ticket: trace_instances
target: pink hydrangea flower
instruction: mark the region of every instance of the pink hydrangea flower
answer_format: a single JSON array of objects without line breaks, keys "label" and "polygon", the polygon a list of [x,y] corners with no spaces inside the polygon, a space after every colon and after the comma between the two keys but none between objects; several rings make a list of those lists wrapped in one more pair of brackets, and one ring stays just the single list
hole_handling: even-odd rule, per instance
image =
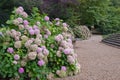
[{"label": "pink hydrangea flower", "polygon": [[33,42],[33,40],[29,39],[31,40],[27,40],[24,45],[25,45],[26,49],[27,47],[28,49]]},{"label": "pink hydrangea flower", "polygon": [[57,57],[61,57],[62,56],[61,51],[57,51],[56,55]]},{"label": "pink hydrangea flower", "polygon": [[64,47],[65,45],[66,47],[67,42],[64,40],[63,40],[60,45]]},{"label": "pink hydrangea flower", "polygon": [[21,57],[17,54],[15,54],[14,57],[15,60],[19,60],[20,58]]},{"label": "pink hydrangea flower", "polygon": [[36,34],[35,33],[33,29],[31,29],[30,31],[29,29],[29,34],[32,35]]},{"label": "pink hydrangea flower", "polygon": [[42,39],[42,35],[41,34],[37,34],[36,37],[37,38]]},{"label": "pink hydrangea flower", "polygon": [[38,26],[34,25],[33,28],[34,29],[38,29]]},{"label": "pink hydrangea flower", "polygon": [[48,37],[48,35],[44,35],[44,38],[47,39]]},{"label": "pink hydrangea flower", "polygon": [[31,44],[33,43],[33,40],[31,39],[27,41],[30,45]]},{"label": "pink hydrangea flower", "polygon": [[56,73],[58,75],[60,75],[61,71],[60,73],[60,70],[57,70]]},{"label": "pink hydrangea flower", "polygon": [[41,46],[42,49],[46,49],[46,47],[45,46]]},{"label": "pink hydrangea flower", "polygon": [[34,38],[30,38],[30,40],[35,41],[35,39]]},{"label": "pink hydrangea flower", "polygon": [[71,43],[72,45],[72,40],[71,39],[67,39],[68,43]]},{"label": "pink hydrangea flower", "polygon": [[73,48],[73,44],[72,43],[68,43],[68,47],[71,48]]},{"label": "pink hydrangea flower", "polygon": [[56,41],[60,42],[61,40],[57,35],[55,38]]},{"label": "pink hydrangea flower", "polygon": [[22,68],[19,68],[18,72],[21,74],[24,73],[24,68],[20,67]]},{"label": "pink hydrangea flower", "polygon": [[23,23],[24,25],[28,25],[30,23],[26,20],[24,20]]},{"label": "pink hydrangea flower", "polygon": [[34,31],[36,35],[39,34],[40,34],[40,30],[39,29],[35,29]]},{"label": "pink hydrangea flower", "polygon": [[19,25],[19,21],[15,19],[14,21],[13,19],[13,24],[17,26]]},{"label": "pink hydrangea flower", "polygon": [[57,21],[61,20],[59,18],[55,18],[56,22]]},{"label": "pink hydrangea flower", "polygon": [[14,53],[14,49],[10,47],[7,49],[7,52],[12,53]]},{"label": "pink hydrangea flower", "polygon": [[33,30],[33,28],[31,27],[29,27],[28,30]]},{"label": "pink hydrangea flower", "polygon": [[38,47],[37,52],[38,53],[42,52],[42,48]]},{"label": "pink hydrangea flower", "polygon": [[66,54],[70,54],[72,51],[72,50],[68,48],[69,49],[65,49],[63,52]]},{"label": "pink hydrangea flower", "polygon": [[23,19],[19,17],[18,19],[17,17],[18,22],[21,23],[23,22]]},{"label": "pink hydrangea flower", "polygon": [[19,6],[21,7],[19,7],[15,10],[16,14],[20,14],[24,11],[23,7]]},{"label": "pink hydrangea flower", "polygon": [[43,54],[47,56],[49,53],[50,52],[46,49],[44,49],[43,52]]},{"label": "pink hydrangea flower", "polygon": [[43,66],[45,63],[43,60],[39,60],[38,63],[39,66]]},{"label": "pink hydrangea flower", "polygon": [[59,42],[63,40],[63,36],[60,34],[56,36],[55,39],[55,40]]},{"label": "pink hydrangea flower", "polygon": [[38,21],[35,23],[38,25],[40,25],[40,22]]},{"label": "pink hydrangea flower", "polygon": [[20,39],[17,35],[15,38],[15,41],[19,41]]},{"label": "pink hydrangea flower", "polygon": [[17,64],[17,61],[13,61],[13,64]]},{"label": "pink hydrangea flower", "polygon": [[25,12],[22,12],[21,15],[25,18],[29,17],[27,16],[29,15]]},{"label": "pink hydrangea flower", "polygon": [[44,19],[45,21],[49,21],[49,17],[47,16],[45,16]]},{"label": "pink hydrangea flower", "polygon": [[63,47],[59,47],[59,50],[62,51],[65,49]]},{"label": "pink hydrangea flower", "polygon": [[23,30],[24,28],[24,26],[23,25],[18,25],[19,29],[19,30]]},{"label": "pink hydrangea flower", "polygon": [[67,56],[68,61],[70,64],[74,64],[75,62],[75,61],[74,57],[69,55],[70,56]]},{"label": "pink hydrangea flower", "polygon": [[61,70],[66,71],[67,70],[65,66],[63,66],[62,65]]},{"label": "pink hydrangea flower", "polygon": [[34,38],[34,43],[38,45],[39,46],[40,45],[42,41],[38,38],[36,38],[35,40]]},{"label": "pink hydrangea flower", "polygon": [[14,29],[11,30],[12,33],[16,33],[17,31]]},{"label": "pink hydrangea flower", "polygon": [[[65,26],[64,25],[63,29],[66,33],[68,30],[69,29]],[[68,35],[67,35],[67,37],[72,37]]]},{"label": "pink hydrangea flower", "polygon": [[67,27],[68,26],[67,23],[63,23],[63,25],[62,23],[63,27]]},{"label": "pink hydrangea flower", "polygon": [[24,11],[23,7],[21,6],[17,8],[20,9],[22,11]]},{"label": "pink hydrangea flower", "polygon": [[55,25],[59,26],[60,24],[59,20],[58,23],[57,21]]}]

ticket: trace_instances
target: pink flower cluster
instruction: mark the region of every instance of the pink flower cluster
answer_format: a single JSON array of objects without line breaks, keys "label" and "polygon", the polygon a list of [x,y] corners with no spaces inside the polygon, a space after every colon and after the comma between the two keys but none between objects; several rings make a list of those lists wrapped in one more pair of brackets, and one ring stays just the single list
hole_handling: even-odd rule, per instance
[{"label": "pink flower cluster", "polygon": [[19,7],[15,10],[16,14],[22,15],[25,19],[26,18],[28,17],[28,14],[24,11],[23,7]]},{"label": "pink flower cluster", "polygon": [[47,16],[45,16],[44,19],[45,21],[49,21],[49,17]]},{"label": "pink flower cluster", "polygon": [[64,38],[63,35],[59,34],[55,37],[55,39],[57,42],[61,42]]},{"label": "pink flower cluster", "polygon": [[45,31],[44,38],[47,39],[51,34],[50,30],[48,29],[43,30]]},{"label": "pink flower cluster", "polygon": [[8,54],[9,53],[14,53],[14,49],[10,47],[7,49]]},{"label": "pink flower cluster", "polygon": [[61,69],[61,70],[66,71],[66,69],[67,71],[66,66],[62,66]]},{"label": "pink flower cluster", "polygon": [[62,27],[67,27],[69,25],[66,23],[61,24],[64,26]]},{"label": "pink flower cluster", "polygon": [[35,25],[32,27],[28,26],[27,29],[30,35],[39,35],[40,34],[40,30],[37,25]]},{"label": "pink flower cluster", "polygon": [[21,34],[21,32],[17,31],[14,29],[11,30],[6,32],[7,35],[12,37],[13,38],[17,41],[19,41]]},{"label": "pink flower cluster", "polygon": [[19,68],[18,72],[21,74],[24,73],[24,68],[20,67],[22,68]]},{"label": "pink flower cluster", "polygon": [[43,66],[45,63],[43,60],[39,60],[38,63],[39,66]]},{"label": "pink flower cluster", "polygon": [[15,60],[19,60],[20,58],[21,57],[17,54],[15,54],[14,57]]},{"label": "pink flower cluster", "polygon": [[30,23],[26,20],[24,20],[23,23],[24,25],[28,25]]},{"label": "pink flower cluster", "polygon": [[15,24],[17,26],[22,23],[23,23],[23,19],[19,17],[20,18],[18,18],[14,20],[13,19],[13,24]]},{"label": "pink flower cluster", "polygon": [[58,26],[60,26],[61,23],[59,18],[55,18],[54,20],[56,21],[55,25]]},{"label": "pink flower cluster", "polygon": [[67,57],[67,61],[71,64],[75,64],[76,60],[77,62],[76,58],[73,47],[72,40],[69,38],[66,39],[64,35],[60,34],[56,36],[55,39],[58,43],[59,44],[60,44],[59,50],[56,52],[56,54],[58,57],[62,57],[61,56],[62,51]]},{"label": "pink flower cluster", "polygon": [[[74,51],[72,41],[71,39],[73,38],[69,37],[67,33],[62,33],[64,34],[60,34],[55,37],[55,39],[58,43],[60,45],[58,51],[56,52],[56,56],[61,57],[62,53],[64,53],[67,57],[67,62],[70,64],[75,65],[75,69],[76,68],[73,72],[73,74],[78,74],[80,71],[80,66],[78,62],[77,61],[77,54],[74,53]],[[67,70],[66,66],[61,66],[61,70],[57,70],[56,73],[59,77],[65,77],[66,76],[66,72]],[[66,26],[65,24],[64,26]]]}]

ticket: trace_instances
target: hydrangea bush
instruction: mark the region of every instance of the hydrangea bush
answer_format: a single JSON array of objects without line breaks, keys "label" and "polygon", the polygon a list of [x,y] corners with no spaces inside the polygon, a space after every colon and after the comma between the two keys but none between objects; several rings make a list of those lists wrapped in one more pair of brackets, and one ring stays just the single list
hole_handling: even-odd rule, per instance
[{"label": "hydrangea bush", "polygon": [[0,55],[0,75],[2,78],[6,78],[7,77],[12,79],[10,80],[24,80],[30,78],[28,79],[35,80],[42,80],[51,79],[54,77],[63,77],[77,74],[80,70],[80,65],[77,61],[77,56],[74,52],[74,51],[72,43],[72,37],[70,33],[68,33],[68,29],[69,25],[65,23],[61,20],[58,18],[55,19],[51,22],[49,17],[47,15],[43,14],[44,15],[39,14],[39,12],[37,8],[33,8],[32,14],[30,15],[27,14],[22,7],[17,7],[19,8],[15,8],[15,9],[12,13],[10,20],[7,21],[8,27],[0,29]]}]

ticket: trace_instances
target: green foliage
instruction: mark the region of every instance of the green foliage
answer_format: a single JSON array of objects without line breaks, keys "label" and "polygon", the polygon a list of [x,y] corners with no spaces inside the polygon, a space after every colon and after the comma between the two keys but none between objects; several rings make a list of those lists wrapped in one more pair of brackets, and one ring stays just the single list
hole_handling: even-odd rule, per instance
[{"label": "green foliage", "polygon": [[[80,16],[76,10],[79,10],[77,9],[75,10],[74,8],[67,8],[66,12],[67,10],[67,14],[65,15],[66,17],[65,21],[69,24],[71,28],[75,27],[75,26],[80,24]],[[68,16],[68,17],[67,18],[67,16]]]},{"label": "green foliage", "polygon": [[119,5],[119,1],[115,0],[79,0],[81,3],[80,8],[80,12],[81,18],[80,16],[81,22],[81,24],[85,25],[92,26],[94,25],[96,29],[97,29],[104,34],[114,33],[120,31],[120,21],[119,23],[120,19],[119,21],[120,14],[119,16],[120,12],[118,6]]},{"label": "green foliage", "polygon": [[96,22],[101,21],[99,19],[105,18],[103,17],[107,15],[105,14],[108,12],[106,12],[108,8],[108,4],[109,4],[108,0],[80,0],[81,3],[79,7],[80,7],[81,22],[81,24],[85,24],[89,26],[94,25]]}]

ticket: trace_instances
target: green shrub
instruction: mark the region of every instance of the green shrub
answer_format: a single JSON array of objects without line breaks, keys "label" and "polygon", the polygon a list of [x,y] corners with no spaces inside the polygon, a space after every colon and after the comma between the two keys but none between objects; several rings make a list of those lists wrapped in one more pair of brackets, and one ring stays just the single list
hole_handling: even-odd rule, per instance
[{"label": "green shrub", "polygon": [[109,10],[109,14],[108,15],[105,19],[98,23],[100,31],[102,31],[103,34],[107,34],[119,32],[120,30],[120,19],[118,18],[120,15],[120,8],[117,9],[113,7],[112,6]]},{"label": "green shrub", "polygon": [[103,33],[104,34],[115,33],[119,31],[120,31],[120,18],[119,20],[120,12],[120,8],[118,7],[119,1],[115,0],[114,1],[112,0],[78,0],[81,2],[80,7],[80,11],[79,9],[80,13],[81,17],[80,16],[82,26],[83,25],[92,26],[94,25],[96,29]]},{"label": "green shrub", "polygon": [[85,39],[87,39],[91,37],[91,33],[87,26],[82,25],[80,26],[75,26],[73,29],[73,31],[75,35],[75,37]]},{"label": "green shrub", "polygon": [[80,66],[77,61],[77,56],[74,52],[70,33],[69,35],[68,32],[68,25],[58,18],[57,18],[52,22],[50,21],[48,16],[39,14],[39,12],[37,8],[33,8],[33,10],[31,16],[30,16],[26,13],[22,7],[18,7],[11,13],[13,13],[10,18],[11,19],[7,21],[8,26],[5,28],[0,29],[1,33],[0,34],[0,62],[0,77],[4,78],[8,77],[8,78],[23,80],[30,78],[32,80],[41,79],[39,80],[44,80],[52,78],[53,76],[58,77],[64,77],[69,75],[73,75],[78,73],[80,69]]}]

